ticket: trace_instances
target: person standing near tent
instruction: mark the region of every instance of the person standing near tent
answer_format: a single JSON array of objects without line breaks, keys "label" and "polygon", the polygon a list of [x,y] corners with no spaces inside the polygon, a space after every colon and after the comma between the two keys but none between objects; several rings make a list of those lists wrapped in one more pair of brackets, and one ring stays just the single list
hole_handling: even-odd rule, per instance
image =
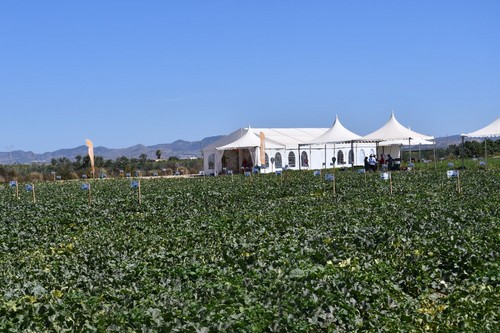
[{"label": "person standing near tent", "polygon": [[376,165],[377,161],[376,160],[375,155],[371,154],[368,161],[371,169],[374,173],[376,170]]},{"label": "person standing near tent", "polygon": [[388,164],[387,162],[388,166],[388,170],[391,171],[393,167],[393,159],[389,153],[388,155],[387,160]]},{"label": "person standing near tent", "polygon": [[383,168],[384,163],[385,165],[385,160],[383,152],[380,156],[379,163],[379,169],[382,170]]},{"label": "person standing near tent", "polygon": [[370,170],[370,165],[368,161],[368,157],[366,155],[364,158],[364,166],[365,172],[366,172]]}]

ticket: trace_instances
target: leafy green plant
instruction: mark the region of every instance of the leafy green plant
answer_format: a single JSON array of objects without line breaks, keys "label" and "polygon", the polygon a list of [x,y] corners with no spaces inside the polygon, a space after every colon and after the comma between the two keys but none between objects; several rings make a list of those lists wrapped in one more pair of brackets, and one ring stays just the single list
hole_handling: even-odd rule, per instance
[{"label": "leafy green plant", "polygon": [[499,255],[500,177],[498,171],[466,171],[460,173],[461,194],[457,192],[457,179],[447,179],[445,172],[398,172],[392,174],[392,195],[389,183],[376,174],[361,175],[353,172],[335,172],[337,192],[333,194],[332,183],[306,172],[285,172],[283,177],[272,175],[141,180],[142,204],[127,179],[91,180],[92,206],[88,206],[87,193],[81,190],[79,181],[36,183],[37,203],[31,201],[30,193],[21,191],[17,200],[12,189],[4,185],[0,191],[0,319],[0,331],[149,331],[198,332],[238,331],[244,332],[393,331],[477,331],[495,331],[499,324]]}]

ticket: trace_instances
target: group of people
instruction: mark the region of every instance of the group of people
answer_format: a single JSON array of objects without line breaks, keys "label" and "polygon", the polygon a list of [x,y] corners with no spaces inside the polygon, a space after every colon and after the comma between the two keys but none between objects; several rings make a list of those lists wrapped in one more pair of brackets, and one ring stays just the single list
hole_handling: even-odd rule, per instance
[{"label": "group of people", "polygon": [[385,154],[381,154],[379,159],[377,161],[376,155],[372,154],[368,156],[365,156],[364,161],[364,167],[365,171],[371,171],[375,172],[377,169],[377,165],[379,165],[380,170],[384,170],[384,168],[387,168],[388,170],[392,170],[393,163],[393,159],[389,153],[387,156]]}]

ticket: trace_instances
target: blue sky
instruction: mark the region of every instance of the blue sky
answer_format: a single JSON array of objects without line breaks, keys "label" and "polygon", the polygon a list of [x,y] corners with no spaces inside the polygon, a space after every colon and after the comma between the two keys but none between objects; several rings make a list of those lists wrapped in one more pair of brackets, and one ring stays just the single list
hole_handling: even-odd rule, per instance
[{"label": "blue sky", "polygon": [[393,110],[400,122],[414,130],[438,137],[477,130],[500,117],[500,1],[332,1],[149,0],[61,1],[0,1],[0,150],[30,150],[38,153],[83,145],[88,137],[98,146],[120,148],[138,144],[150,145],[183,139],[192,141],[215,135],[226,134],[241,127],[329,127],[337,114],[344,126],[358,134],[365,135],[383,126]]}]

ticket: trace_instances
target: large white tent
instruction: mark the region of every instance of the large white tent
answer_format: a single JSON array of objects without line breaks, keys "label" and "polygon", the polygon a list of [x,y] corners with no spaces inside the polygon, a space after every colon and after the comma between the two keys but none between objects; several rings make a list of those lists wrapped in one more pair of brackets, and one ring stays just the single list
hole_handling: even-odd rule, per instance
[{"label": "large white tent", "polygon": [[326,168],[330,166],[339,167],[362,165],[364,158],[370,154],[378,154],[377,149],[379,145],[383,148],[385,153],[388,147],[392,148],[397,146],[397,153],[392,156],[398,158],[400,146],[404,144],[429,144],[433,137],[413,131],[401,125],[392,113],[388,122],[378,130],[362,137],[345,128],[337,117],[330,128],[250,128],[240,128],[215,142],[203,148],[205,174],[212,174],[216,175],[228,169],[238,173],[245,166],[260,166],[264,173],[287,167],[291,169],[313,169]]},{"label": "large white tent", "polygon": [[406,144],[410,145],[415,144],[429,144],[435,137],[428,135],[419,133],[405,127],[398,122],[393,111],[388,121],[379,129],[361,138],[361,140],[372,141],[383,147],[384,153],[387,153],[394,157],[400,157],[400,149],[401,145]]},{"label": "large white tent", "polygon": [[[325,132],[327,128],[251,128],[250,126],[247,128],[241,128],[211,144],[203,148],[204,162],[204,170],[205,174],[218,174],[222,172],[224,168],[238,172],[245,161],[250,165],[263,166],[263,172],[269,172],[288,166],[292,169],[299,169],[301,164],[297,162],[299,154],[299,144],[308,142]],[[265,156],[266,162],[262,164],[259,158],[261,145],[260,136],[263,132],[265,139]],[[311,158],[310,153],[306,152],[302,156],[302,160],[308,163]]]}]

